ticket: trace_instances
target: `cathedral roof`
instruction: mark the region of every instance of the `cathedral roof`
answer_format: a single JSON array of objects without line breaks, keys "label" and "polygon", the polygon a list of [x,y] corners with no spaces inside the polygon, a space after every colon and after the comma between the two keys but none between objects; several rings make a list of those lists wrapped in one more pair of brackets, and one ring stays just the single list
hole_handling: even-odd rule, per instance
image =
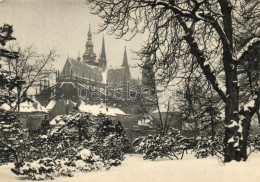
[{"label": "cathedral roof", "polygon": [[103,72],[102,68],[95,66],[90,65],[86,63],[84,63],[80,61],[69,58],[68,58],[63,69],[61,73],[61,76],[69,76],[83,78],[99,82],[102,82],[102,72]]},{"label": "cathedral roof", "polygon": [[125,72],[129,71],[124,68],[126,67],[113,67],[105,69],[102,68],[97,66],[90,65],[81,61],[68,58],[60,75],[61,76],[66,76],[70,77],[70,76],[74,77],[83,78],[105,84],[107,83],[114,84],[130,81],[130,79]]}]

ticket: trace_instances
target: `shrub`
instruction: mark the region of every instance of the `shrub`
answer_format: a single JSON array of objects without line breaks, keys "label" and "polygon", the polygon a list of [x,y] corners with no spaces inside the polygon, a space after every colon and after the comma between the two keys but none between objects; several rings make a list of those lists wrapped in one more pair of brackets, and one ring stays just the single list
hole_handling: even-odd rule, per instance
[{"label": "shrub", "polygon": [[87,136],[91,136],[82,142],[81,148],[84,149],[88,149],[96,155],[100,157],[106,168],[108,169],[112,166],[117,166],[121,164],[121,162],[124,158],[125,152],[126,154],[130,147],[130,142],[124,134],[124,130],[119,121],[116,125],[116,126],[113,125],[112,120],[107,117],[103,114],[99,114],[99,116],[94,120],[93,124],[96,127],[92,127],[92,134]]},{"label": "shrub", "polygon": [[216,156],[220,157],[224,154],[222,152],[223,150],[224,130],[219,130],[219,131],[212,140],[212,137],[197,138],[196,141],[197,141],[197,145],[195,146],[193,150],[195,153],[195,157],[200,158],[205,158],[211,155],[212,156]]},{"label": "shrub", "polygon": [[112,166],[120,165],[126,152],[130,147],[130,143],[124,134],[121,124],[113,125],[111,120],[104,115],[100,115],[97,119],[88,114],[78,113],[74,113],[74,116],[62,118],[64,125],[53,129],[52,131],[44,130],[44,136],[42,132],[34,132],[30,133],[30,141],[27,146],[27,154],[24,159],[27,161],[16,166],[12,171],[18,175],[24,175],[31,179],[39,180],[40,179],[52,179],[56,176],[73,176],[73,172],[76,170],[87,172],[94,170],[98,170],[104,167],[108,169]]},{"label": "shrub", "polygon": [[74,170],[67,167],[66,167],[65,163],[67,163],[64,161],[56,160],[49,158],[44,158],[39,160],[31,162],[25,162],[23,166],[22,167],[18,167],[12,168],[12,170],[15,174],[19,175],[23,175],[28,177],[29,179],[36,180],[52,179],[56,176],[67,176],[72,177],[73,175]]},{"label": "shrub", "polygon": [[96,155],[91,151],[88,149],[80,149],[80,150],[74,158],[68,163],[66,163],[70,166],[74,166],[77,169],[81,171],[88,172],[94,170],[98,170],[104,167],[104,163],[100,157],[101,156]]},{"label": "shrub", "polygon": [[145,159],[149,159],[154,160],[159,157],[161,158],[166,157],[173,159],[172,157],[175,157],[178,161],[178,159],[182,159],[185,150],[189,149],[190,145],[190,139],[183,136],[180,131],[173,129],[172,132],[166,135],[157,134],[153,135],[145,136],[137,138],[133,143],[135,151],[136,152],[142,154],[144,154],[143,158]]}]

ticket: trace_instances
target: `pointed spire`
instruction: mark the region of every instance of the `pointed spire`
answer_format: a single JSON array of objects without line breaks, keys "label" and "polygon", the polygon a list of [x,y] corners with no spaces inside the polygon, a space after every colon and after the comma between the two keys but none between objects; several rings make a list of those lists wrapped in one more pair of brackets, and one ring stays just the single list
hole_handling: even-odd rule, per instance
[{"label": "pointed spire", "polygon": [[125,47],[123,60],[122,67],[130,67],[128,65],[128,61],[127,56],[126,45]]},{"label": "pointed spire", "polygon": [[88,40],[92,40],[92,35],[91,28],[91,24],[89,23],[88,37]]},{"label": "pointed spire", "polygon": [[102,66],[106,66],[107,64],[106,56],[105,47],[105,41],[104,36],[103,34],[102,46],[100,58],[100,62]]},{"label": "pointed spire", "polygon": [[92,38],[91,25],[92,24],[89,24],[88,37],[87,42],[87,46],[93,46]]},{"label": "pointed spire", "polygon": [[96,54],[94,52],[94,48],[93,50],[94,45],[92,39],[91,26],[89,23],[88,38],[86,44],[86,49],[84,54],[83,55],[83,62],[94,62],[96,59]]},{"label": "pointed spire", "polygon": [[124,77],[125,81],[128,81],[130,78],[130,69],[129,68],[127,55],[126,46],[125,47],[124,54],[122,66],[123,67],[125,68],[125,72]]},{"label": "pointed spire", "polygon": [[102,47],[101,54],[101,58],[103,55],[105,59],[106,57],[105,48],[105,44],[104,35],[103,35]]}]

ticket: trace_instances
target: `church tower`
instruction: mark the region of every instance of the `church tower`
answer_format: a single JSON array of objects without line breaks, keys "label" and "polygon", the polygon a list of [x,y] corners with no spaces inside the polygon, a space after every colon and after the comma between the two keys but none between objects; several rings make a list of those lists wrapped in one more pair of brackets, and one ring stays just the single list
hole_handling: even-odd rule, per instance
[{"label": "church tower", "polygon": [[155,83],[155,77],[154,77],[155,75],[154,74],[153,65],[152,65],[149,57],[147,57],[145,62],[143,66],[142,67],[142,85],[145,86],[152,87],[152,89]]},{"label": "church tower", "polygon": [[104,37],[103,35],[102,48],[99,60],[98,61],[100,66],[106,68],[107,64],[106,54],[105,49],[105,42]]},{"label": "church tower", "polygon": [[89,24],[88,38],[86,44],[86,49],[84,54],[83,55],[83,62],[93,64],[96,60],[96,54],[95,54],[93,49],[94,47],[94,45],[92,39],[92,34],[90,25]]},{"label": "church tower", "polygon": [[123,60],[122,67],[124,67],[125,71],[124,72],[124,79],[125,81],[129,81],[130,79],[130,71],[128,63],[127,52],[126,51],[126,47],[125,47]]}]

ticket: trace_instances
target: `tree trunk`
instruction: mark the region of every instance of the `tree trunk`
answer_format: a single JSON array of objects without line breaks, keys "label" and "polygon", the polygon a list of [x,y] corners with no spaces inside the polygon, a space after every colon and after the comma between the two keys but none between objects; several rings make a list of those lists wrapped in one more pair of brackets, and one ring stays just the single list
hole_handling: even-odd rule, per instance
[{"label": "tree trunk", "polygon": [[247,160],[248,155],[247,154],[247,146],[250,129],[251,123],[251,116],[249,114],[242,120],[243,134],[242,132],[243,140],[241,142],[241,157],[244,161]]},{"label": "tree trunk", "polygon": [[257,115],[259,127],[260,129],[260,114],[259,109],[256,113]]},{"label": "tree trunk", "polygon": [[[235,127],[226,127],[225,129],[224,148],[224,162],[229,162],[233,160],[241,161],[239,160],[241,160],[239,156],[240,156],[239,151],[236,150],[236,147],[234,147],[235,142],[237,139],[238,131],[238,127],[234,126]],[[239,99],[238,90],[233,86],[226,90],[229,90],[227,94],[228,95],[225,110],[225,123],[227,126],[232,124],[234,122],[238,123],[239,119],[238,114]]]},{"label": "tree trunk", "polygon": [[224,161],[227,162],[234,160],[240,161],[241,160],[240,155],[241,157],[240,152],[236,146],[235,148],[235,144],[239,138],[238,137],[238,129],[239,117],[238,113],[239,107],[239,90],[237,72],[237,67],[236,63],[232,59],[232,54],[224,49],[223,56],[224,67],[226,76],[226,94],[227,96],[225,110],[225,122],[226,126],[230,126],[233,124],[231,123],[236,123],[235,126],[231,127],[227,127],[225,128],[224,149]]},{"label": "tree trunk", "polygon": [[[211,137],[213,138],[211,138],[214,143],[215,140],[215,134],[214,121],[212,111],[212,106],[210,109],[211,124]],[[214,148],[212,148],[211,155],[214,156]]]}]

